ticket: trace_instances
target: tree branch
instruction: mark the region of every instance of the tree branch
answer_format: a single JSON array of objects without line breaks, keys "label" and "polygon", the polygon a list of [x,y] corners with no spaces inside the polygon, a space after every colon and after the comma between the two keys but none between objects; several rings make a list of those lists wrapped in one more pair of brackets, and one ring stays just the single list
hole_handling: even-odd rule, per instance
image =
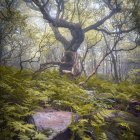
[{"label": "tree branch", "polygon": [[111,32],[101,28],[96,28],[95,30],[103,32],[109,35],[118,34],[128,33],[140,27],[137,27],[139,26],[135,27],[134,27],[130,29],[125,30],[121,30],[117,32]]},{"label": "tree branch", "polygon": [[106,16],[102,19],[98,21],[94,24],[89,26],[82,30],[85,32],[89,32],[87,31],[92,30],[94,29],[95,30],[101,25],[108,19],[112,17],[112,16],[120,11],[120,8],[118,7],[114,9],[110,12],[110,14]]},{"label": "tree branch", "polygon": [[96,74],[97,71],[101,64],[109,54],[111,54],[118,43],[119,41],[119,39],[117,39],[114,44],[114,45],[111,50],[108,50],[110,51],[106,53],[100,61],[94,71],[89,75],[85,81],[80,83],[79,85],[83,85],[87,83],[90,78],[95,74]]},{"label": "tree branch", "polygon": [[50,24],[49,24],[53,32],[54,32],[55,38],[63,44],[65,49],[67,49],[69,47],[69,43],[70,43],[66,38],[62,36],[57,27],[55,27]]}]

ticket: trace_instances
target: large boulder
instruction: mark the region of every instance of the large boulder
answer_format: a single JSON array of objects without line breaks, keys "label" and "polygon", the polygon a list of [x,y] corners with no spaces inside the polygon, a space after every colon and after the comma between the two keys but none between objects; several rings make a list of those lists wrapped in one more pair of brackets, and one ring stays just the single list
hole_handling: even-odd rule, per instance
[{"label": "large boulder", "polygon": [[34,114],[32,118],[33,118],[33,121],[38,131],[42,132],[44,131],[48,131],[50,134],[48,139],[51,140],[68,140],[70,137],[70,132],[68,128],[69,124],[70,125],[72,121],[72,114],[73,113],[64,111],[48,110],[44,110],[42,111],[38,111]]}]

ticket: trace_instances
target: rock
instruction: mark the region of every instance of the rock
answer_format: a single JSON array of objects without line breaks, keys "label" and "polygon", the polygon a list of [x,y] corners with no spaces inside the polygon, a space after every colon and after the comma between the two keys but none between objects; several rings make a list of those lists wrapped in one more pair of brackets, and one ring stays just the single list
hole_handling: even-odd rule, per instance
[{"label": "rock", "polygon": [[129,103],[129,107],[128,108],[129,112],[133,114],[134,116],[139,117],[140,117],[140,102],[136,100],[132,99]]},{"label": "rock", "polygon": [[50,140],[54,139],[52,140],[62,140],[63,137],[63,140],[68,140],[68,139],[70,136],[70,131],[68,130],[68,126],[71,124],[72,120],[72,113],[70,112],[62,111],[50,110],[52,111],[48,110],[43,110],[45,111],[39,111],[34,114],[32,118],[33,118],[34,123],[38,131],[51,131],[51,134],[50,134],[48,139]]}]

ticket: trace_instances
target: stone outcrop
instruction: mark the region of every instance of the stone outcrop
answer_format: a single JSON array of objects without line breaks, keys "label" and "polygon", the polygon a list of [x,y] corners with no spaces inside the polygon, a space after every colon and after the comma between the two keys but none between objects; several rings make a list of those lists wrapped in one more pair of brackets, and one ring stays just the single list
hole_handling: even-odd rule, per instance
[{"label": "stone outcrop", "polygon": [[70,132],[68,128],[69,124],[70,125],[72,121],[72,114],[73,113],[64,111],[48,110],[44,110],[42,111],[38,111],[34,114],[32,118],[33,118],[33,121],[38,131],[49,131],[50,133],[49,138],[47,139],[52,140],[68,140],[70,136]]}]

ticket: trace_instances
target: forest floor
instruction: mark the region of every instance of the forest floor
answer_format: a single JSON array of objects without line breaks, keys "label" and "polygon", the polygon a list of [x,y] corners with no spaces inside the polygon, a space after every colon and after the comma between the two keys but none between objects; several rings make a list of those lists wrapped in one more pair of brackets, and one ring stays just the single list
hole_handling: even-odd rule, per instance
[{"label": "forest floor", "polygon": [[29,124],[28,122],[29,117],[33,116],[37,110],[43,110],[47,108],[52,108],[57,111],[72,112],[78,116],[76,120],[72,117],[72,123],[68,127],[70,131],[70,135],[72,140],[90,140],[94,139],[101,140],[138,140],[140,137],[140,84],[129,81],[125,81],[118,84],[104,80],[103,78],[97,76],[90,79],[87,83],[84,88],[79,87],[78,83],[84,81],[84,77],[78,78],[80,79],[70,80],[66,75],[61,77],[57,71],[46,71],[39,74],[35,74],[29,70],[25,70],[21,72],[14,68],[5,67],[1,67],[1,79],[0,90],[1,88],[0,101],[1,110],[0,119],[0,131],[1,139],[7,139],[5,140],[13,139],[17,139],[26,140],[31,139],[42,140],[46,140],[50,133],[50,132],[43,130],[44,131],[39,131],[35,128],[34,124]]}]

